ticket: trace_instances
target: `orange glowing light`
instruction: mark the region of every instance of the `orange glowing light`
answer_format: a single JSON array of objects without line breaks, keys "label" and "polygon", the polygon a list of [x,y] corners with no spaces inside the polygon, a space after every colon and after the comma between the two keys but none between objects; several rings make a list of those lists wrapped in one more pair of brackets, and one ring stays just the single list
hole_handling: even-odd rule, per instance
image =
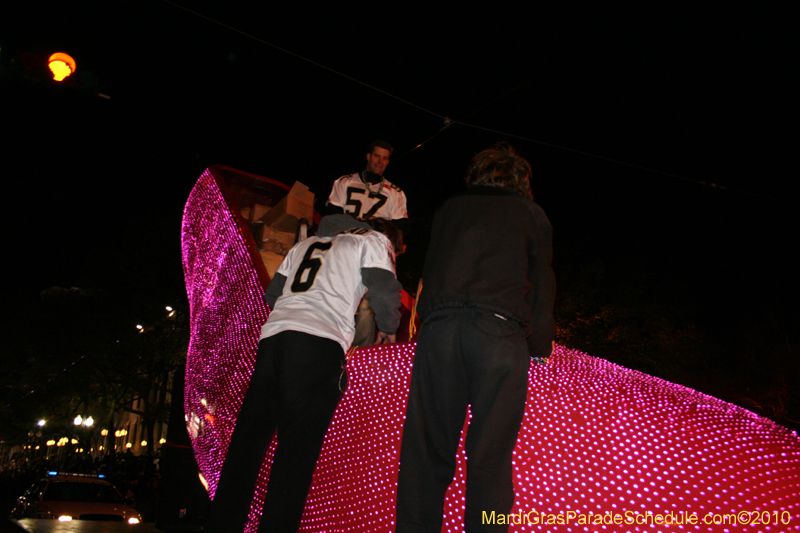
[{"label": "orange glowing light", "polygon": [[58,52],[51,55],[48,60],[48,66],[53,74],[54,81],[62,81],[76,70],[76,63],[74,59],[67,54]]}]

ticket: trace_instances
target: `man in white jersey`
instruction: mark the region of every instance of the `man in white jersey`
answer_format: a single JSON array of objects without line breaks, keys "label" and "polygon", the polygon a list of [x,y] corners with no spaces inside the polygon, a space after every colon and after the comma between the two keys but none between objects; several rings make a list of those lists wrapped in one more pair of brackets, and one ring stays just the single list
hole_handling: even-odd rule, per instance
[{"label": "man in white jersey", "polygon": [[389,162],[393,149],[391,145],[385,141],[375,140],[370,144],[369,151],[366,156],[367,164],[365,170],[358,173],[343,176],[335,181],[327,204],[330,213],[347,213],[361,219],[382,218],[394,221],[408,219],[406,197],[402,190],[384,178],[383,174]]},{"label": "man in white jersey", "polygon": [[353,340],[354,328],[352,317],[365,294],[375,312],[382,342],[395,342],[395,333],[399,323],[400,285],[395,276],[394,251],[390,237],[399,235],[395,227],[383,220],[375,220],[372,225],[388,235],[373,230],[372,226],[346,215],[330,215],[322,219],[316,236],[303,240],[292,248],[277,270],[264,296],[271,312],[261,334],[254,371],[240,411],[205,528],[206,532],[242,532],[246,524],[260,468],[274,433],[278,432],[278,443],[272,465],[259,532],[295,532],[299,527],[315,467],[327,429],[343,392],[345,355]]},{"label": "man in white jersey", "polygon": [[[390,220],[404,232],[407,228],[407,207],[405,193],[398,187],[387,180],[383,175],[389,163],[394,148],[387,141],[375,140],[370,145],[366,156],[367,164],[365,170],[358,173],[343,176],[335,181],[326,205],[329,213],[347,213],[364,220],[379,218]],[[367,301],[362,301],[359,306],[356,321],[355,345],[363,347],[377,343],[373,311]],[[403,253],[398,248],[397,253]]]}]

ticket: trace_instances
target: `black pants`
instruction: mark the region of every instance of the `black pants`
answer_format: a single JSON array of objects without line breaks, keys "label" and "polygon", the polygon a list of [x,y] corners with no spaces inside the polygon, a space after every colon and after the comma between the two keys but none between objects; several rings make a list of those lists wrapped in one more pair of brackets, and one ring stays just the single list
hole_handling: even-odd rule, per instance
[{"label": "black pants", "polygon": [[278,431],[278,443],[273,460],[259,532],[297,532],[317,461],[329,425],[341,396],[338,385],[344,356],[341,346],[335,341],[293,331],[286,331],[261,340],[258,347],[256,366],[242,404],[205,528],[206,532],[241,533],[246,524],[259,472],[274,433]]},{"label": "black pants", "polygon": [[436,312],[427,317],[421,329],[415,356],[401,450],[397,506],[397,532],[439,533],[442,526],[445,494],[455,474],[456,453],[467,410],[470,404],[472,416],[466,440],[467,472],[465,531],[508,531],[508,525],[482,525],[482,512],[508,514],[513,506],[512,454],[524,413],[530,360],[522,328],[489,312],[461,309]]}]

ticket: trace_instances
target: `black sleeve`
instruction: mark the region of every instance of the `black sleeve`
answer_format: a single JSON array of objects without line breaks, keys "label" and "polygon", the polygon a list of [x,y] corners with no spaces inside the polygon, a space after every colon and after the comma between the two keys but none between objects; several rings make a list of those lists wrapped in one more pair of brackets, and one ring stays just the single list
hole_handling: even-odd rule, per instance
[{"label": "black sleeve", "polygon": [[538,358],[547,358],[551,353],[555,330],[553,313],[556,287],[555,278],[552,268],[552,228],[549,223],[539,222],[534,232],[535,242],[529,264],[528,278],[533,286],[527,296],[527,301],[531,314],[531,334],[527,339],[530,356]]},{"label": "black sleeve", "polygon": [[334,205],[335,204],[326,204],[326,213],[327,215],[338,214],[347,214],[342,207]]},{"label": "black sleeve", "polygon": [[400,316],[400,304],[401,300],[400,293],[402,286],[391,271],[379,268],[361,268],[362,281],[368,290],[365,296],[374,312],[377,327],[381,331],[388,334],[394,334],[399,326]]},{"label": "black sleeve", "polygon": [[278,298],[282,294],[285,284],[287,278],[283,275],[277,272],[265,292],[264,299],[268,305],[270,310],[274,309],[275,304]]}]

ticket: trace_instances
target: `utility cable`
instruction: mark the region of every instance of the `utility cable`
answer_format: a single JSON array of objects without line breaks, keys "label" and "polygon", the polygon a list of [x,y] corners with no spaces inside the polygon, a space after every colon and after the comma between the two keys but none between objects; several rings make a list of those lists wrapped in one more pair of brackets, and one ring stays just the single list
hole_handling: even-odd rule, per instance
[{"label": "utility cable", "polygon": [[163,2],[201,18],[249,38],[315,66],[323,69],[356,83],[378,92],[384,95],[437,117],[441,119],[446,119],[446,117],[390,93],[360,80],[319,63],[286,49],[280,47],[253,35],[221,22],[168,0],[160,0]]},{"label": "utility cable", "polygon": [[[611,158],[538,140],[452,119],[423,107],[348,75],[276,45],[229,25],[168,0],[160,0],[165,3],[253,40],[356,83],[443,120],[443,126],[435,133],[401,156],[402,158],[419,148],[455,124],[533,143],[581,155],[587,157],[602,160],[648,172],[674,178],[712,188],[721,189],[783,203],[794,205],[797,203],[784,199],[776,198],[752,192],[687,177],[642,166]],[[524,82],[467,114],[465,118],[525,85],[531,80]]]},{"label": "utility cable", "polygon": [[777,198],[710,182],[703,181],[671,173],[650,168],[620,160],[549,143],[472,124],[456,121],[453,122],[464,126],[494,133],[501,135],[526,141],[596,159],[602,160],[648,172],[678,179],[712,188],[726,190],[742,194],[749,195],[773,201],[796,205],[796,202],[785,199]]}]

